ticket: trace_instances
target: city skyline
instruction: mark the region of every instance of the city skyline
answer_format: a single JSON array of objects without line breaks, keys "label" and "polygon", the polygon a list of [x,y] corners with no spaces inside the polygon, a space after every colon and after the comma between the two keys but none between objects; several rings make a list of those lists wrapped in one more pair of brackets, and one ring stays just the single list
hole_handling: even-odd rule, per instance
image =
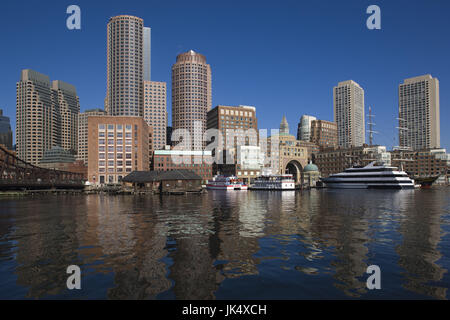
[{"label": "city skyline", "polygon": [[[66,30],[63,6],[56,6],[26,21],[25,25],[53,15],[56,21],[50,19],[49,25],[42,28],[55,28],[57,34],[64,34],[61,40],[62,48],[71,49],[66,58],[52,63],[60,49],[45,51],[46,56],[28,52],[26,57],[14,47],[15,58],[8,59],[11,52],[5,53],[7,59],[12,61],[5,66],[5,76],[2,80],[2,99],[0,103],[5,115],[10,117],[13,128],[15,123],[15,91],[10,92],[11,84],[17,83],[17,75],[20,70],[28,68],[47,74],[53,79],[63,79],[76,87],[80,101],[81,111],[102,107],[106,89],[106,62],[104,58],[106,47],[106,25],[109,17],[122,14],[136,15],[144,20],[146,25],[152,28],[152,79],[166,82],[170,86],[170,68],[177,54],[192,49],[205,55],[213,70],[213,105],[254,105],[259,113],[259,128],[277,128],[282,115],[286,114],[292,133],[301,115],[308,114],[324,120],[333,120],[333,107],[332,88],[338,82],[351,79],[357,82],[364,88],[366,110],[370,105],[375,115],[376,129],[380,133],[373,138],[375,143],[391,147],[398,144],[397,122],[398,102],[398,86],[406,78],[429,74],[439,79],[441,90],[441,118],[445,119],[449,114],[447,110],[450,73],[443,57],[448,51],[448,44],[440,43],[445,28],[436,29],[436,24],[444,27],[443,20],[438,18],[442,13],[441,7],[430,5],[413,3],[411,8],[402,8],[402,1],[396,4],[381,4],[383,24],[381,30],[368,30],[365,26],[365,3],[349,3],[340,5],[341,9],[334,18],[332,13],[336,5],[330,2],[324,7],[309,5],[296,6],[290,2],[286,2],[284,7],[275,6],[273,12],[275,24],[261,27],[262,16],[268,15],[271,7],[265,4],[255,13],[255,26],[243,23],[228,28],[214,28],[208,32],[218,35],[207,40],[204,31],[192,35],[171,37],[180,22],[175,19],[170,26],[159,18],[156,13],[168,10],[162,5],[147,5],[148,10],[143,10],[142,4],[128,3],[124,5],[114,2],[110,8],[101,8],[80,0],[79,4],[82,14],[82,29],[78,31]],[[329,48],[333,41],[329,37],[336,33],[330,29],[334,24],[357,38],[360,43],[366,45],[365,50],[355,52],[351,64],[349,58],[340,66],[328,64],[326,60],[343,56],[342,49],[336,48],[335,52],[325,51],[307,66],[305,62],[319,49]],[[410,52],[412,46],[405,40],[393,41],[402,27],[396,26],[406,22],[406,16],[409,10],[422,12],[427,19],[416,21],[408,26],[425,38],[429,47],[426,51]],[[250,12],[250,4],[240,4],[241,13],[231,13],[232,4],[222,6],[223,12],[214,12],[213,17],[229,14],[234,17]],[[301,57],[293,62],[291,48],[300,48],[302,44],[313,44],[320,36],[325,36],[325,40],[295,53]],[[449,129],[442,125],[441,132],[441,147],[449,149]],[[300,27],[313,30],[315,17],[321,13],[323,26],[317,31],[307,34]],[[242,40],[230,39],[233,35],[258,37],[247,46]],[[285,26],[290,26],[298,32],[298,41],[287,41],[292,34]],[[199,31],[200,25],[193,20],[185,29]],[[274,48],[281,51],[287,62],[278,61]],[[99,74],[86,76],[87,68],[92,69],[92,64],[98,65],[93,68],[93,74],[99,70]],[[6,11],[15,12],[14,5],[6,4]],[[429,50],[433,50],[434,60],[426,59]],[[292,78],[301,68],[305,68],[300,77]],[[167,109],[170,115],[171,98],[168,94]],[[343,43],[348,44],[349,34],[344,34]],[[272,36],[282,29],[285,33],[278,33],[280,40]],[[218,6],[210,5],[200,10],[209,10]],[[383,51],[369,52],[381,45]],[[260,69],[260,62],[265,59],[268,63]],[[388,50],[394,43],[398,52]],[[76,45],[87,41],[85,49]],[[297,18],[284,22],[281,17]],[[21,26],[16,33],[24,32],[25,27]],[[85,50],[88,54],[89,61],[82,55]],[[274,81],[270,78],[281,78],[285,81]],[[337,19],[338,14],[349,19]],[[435,34],[425,34],[432,29]],[[263,42],[266,50],[260,50]],[[392,65],[397,67],[387,71]]]}]

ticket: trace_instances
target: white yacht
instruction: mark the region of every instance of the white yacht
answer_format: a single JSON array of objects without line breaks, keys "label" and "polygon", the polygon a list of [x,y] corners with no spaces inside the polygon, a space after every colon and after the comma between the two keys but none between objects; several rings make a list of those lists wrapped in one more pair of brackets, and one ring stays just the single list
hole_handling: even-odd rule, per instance
[{"label": "white yacht", "polygon": [[264,175],[259,177],[255,179],[254,183],[250,189],[255,190],[295,190],[295,182],[292,174],[285,174],[281,175]]},{"label": "white yacht", "polygon": [[345,171],[340,173],[331,175],[327,178],[320,178],[329,188],[371,189],[374,188],[383,189],[387,189],[391,188],[396,189],[405,189],[414,188],[414,182],[404,171],[400,171],[395,167],[384,165],[376,165],[375,161],[364,167],[355,167],[346,169]]},{"label": "white yacht", "polygon": [[247,190],[248,186],[235,176],[230,176],[216,175],[206,186],[207,189],[222,190]]}]

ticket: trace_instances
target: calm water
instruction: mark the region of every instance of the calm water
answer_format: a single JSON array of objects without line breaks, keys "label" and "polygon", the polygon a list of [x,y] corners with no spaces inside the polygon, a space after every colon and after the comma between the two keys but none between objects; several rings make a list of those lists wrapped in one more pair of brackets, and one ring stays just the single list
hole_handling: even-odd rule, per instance
[{"label": "calm water", "polygon": [[[31,198],[0,199],[0,299],[28,298],[146,299],[350,299],[449,299],[450,275],[450,188],[445,189],[396,191],[316,190],[308,192],[230,192],[216,191],[201,195],[177,196],[43,196]],[[66,267],[73,264],[80,265],[82,272],[82,289],[70,291],[66,287]],[[366,267],[372,263],[381,267],[381,290],[366,290]]]}]

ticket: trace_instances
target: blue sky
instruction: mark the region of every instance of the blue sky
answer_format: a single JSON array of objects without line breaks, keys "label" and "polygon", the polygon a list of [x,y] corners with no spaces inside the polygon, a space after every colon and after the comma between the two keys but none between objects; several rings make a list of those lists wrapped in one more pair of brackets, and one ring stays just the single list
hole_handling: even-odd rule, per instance
[{"label": "blue sky", "polygon": [[[109,17],[121,14],[135,15],[144,19],[144,24],[152,28],[152,80],[168,82],[168,110],[171,114],[171,68],[177,54],[192,49],[205,55],[212,68],[213,105],[256,105],[260,128],[277,128],[284,113],[294,134],[301,114],[309,114],[325,120],[333,120],[332,88],[340,81],[351,79],[359,83],[365,91],[366,112],[370,104],[375,115],[376,129],[375,143],[391,146],[397,144],[396,120],[398,109],[398,84],[406,78],[428,73],[440,80],[441,146],[450,150],[450,128],[446,124],[450,116],[449,106],[450,96],[450,18],[450,1],[441,0],[415,1],[410,0],[368,1],[363,0],[295,1],[215,1],[151,1],[75,1],[7,1],[1,3],[0,35],[1,49],[0,106],[15,126],[15,86],[20,77],[20,69],[30,68],[48,75],[53,80],[63,80],[76,86],[80,98],[81,110],[102,107],[106,89],[106,27]],[[81,7],[81,30],[70,31],[66,27],[66,7],[75,3]],[[381,9],[381,30],[367,30],[366,25],[366,7],[376,3]]]}]

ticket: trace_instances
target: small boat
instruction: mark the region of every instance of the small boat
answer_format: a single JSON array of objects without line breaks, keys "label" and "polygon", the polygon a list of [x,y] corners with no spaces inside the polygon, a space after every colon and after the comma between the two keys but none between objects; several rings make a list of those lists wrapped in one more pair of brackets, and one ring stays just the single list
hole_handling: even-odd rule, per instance
[{"label": "small boat", "polygon": [[414,180],[416,184],[420,186],[420,188],[427,189],[431,188],[433,183],[439,178],[439,175],[435,175],[437,176],[424,176],[414,177]]},{"label": "small boat", "polygon": [[230,176],[216,175],[206,186],[207,189],[218,190],[247,190],[248,186],[241,181],[243,180],[241,180],[235,176]]},{"label": "small boat", "polygon": [[414,180],[409,177],[404,171],[398,171],[397,167],[392,167],[385,165],[376,165],[375,161],[364,167],[358,167],[348,168],[343,172],[331,175],[327,178],[321,178],[328,188],[368,189],[414,189]]},{"label": "small boat", "polygon": [[291,190],[295,190],[295,182],[292,174],[284,174],[280,175],[263,175],[256,178],[253,185],[249,188],[252,190],[272,190],[276,191]]}]

